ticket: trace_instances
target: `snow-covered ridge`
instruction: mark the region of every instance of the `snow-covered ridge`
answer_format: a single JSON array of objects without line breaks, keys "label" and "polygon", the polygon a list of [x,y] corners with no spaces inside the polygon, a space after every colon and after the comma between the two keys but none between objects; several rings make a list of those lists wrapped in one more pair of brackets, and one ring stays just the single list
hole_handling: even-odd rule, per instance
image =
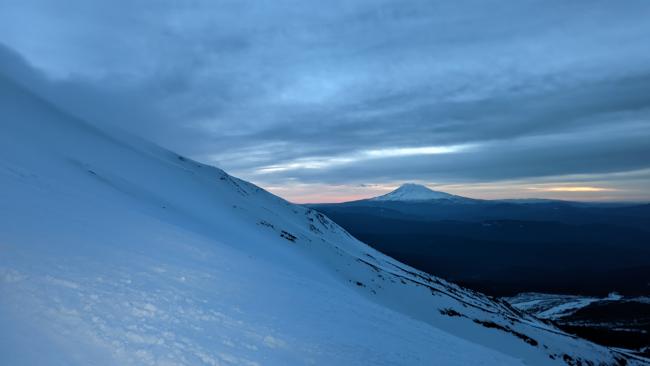
[{"label": "snow-covered ridge", "polygon": [[368,199],[372,201],[415,201],[438,200],[442,199],[453,200],[464,199],[466,198],[439,191],[434,191],[423,185],[411,183],[405,183],[396,189],[384,195]]},{"label": "snow-covered ridge", "polygon": [[291,204],[252,184],[133,137],[102,131],[69,115],[0,74],[0,110],[2,114],[0,144],[0,365],[356,365],[378,364],[431,365],[494,365],[595,364],[641,363],[645,361],[573,337],[500,301],[462,288],[409,267],[367,247],[319,212]]}]

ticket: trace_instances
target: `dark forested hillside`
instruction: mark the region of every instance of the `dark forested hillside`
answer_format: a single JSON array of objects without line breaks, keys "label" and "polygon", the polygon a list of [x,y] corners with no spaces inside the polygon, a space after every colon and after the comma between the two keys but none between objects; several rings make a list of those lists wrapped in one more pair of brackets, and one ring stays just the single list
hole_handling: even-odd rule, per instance
[{"label": "dark forested hillside", "polygon": [[390,255],[415,267],[460,283],[466,286],[498,296],[532,291],[558,293],[604,295],[612,291],[633,295],[645,295],[650,293],[650,232],[647,224],[650,211],[648,205],[621,207],[592,206],[561,203],[522,204],[485,201],[472,204],[457,204],[449,202],[427,202],[407,203],[401,202],[375,203],[361,201],[354,203],[313,206],[327,215],[361,240]]}]

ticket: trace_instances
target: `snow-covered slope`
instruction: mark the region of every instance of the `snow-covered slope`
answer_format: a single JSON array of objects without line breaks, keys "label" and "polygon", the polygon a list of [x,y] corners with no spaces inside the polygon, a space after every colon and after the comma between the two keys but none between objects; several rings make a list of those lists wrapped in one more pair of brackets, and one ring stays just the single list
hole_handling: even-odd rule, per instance
[{"label": "snow-covered slope", "polygon": [[100,131],[47,103],[0,74],[0,365],[17,365],[465,365],[574,364],[620,364],[630,356],[572,337],[507,305],[413,269],[379,253],[355,239],[320,213],[289,203],[253,185],[133,137]]},{"label": "snow-covered slope", "polygon": [[405,183],[396,189],[384,195],[368,199],[371,201],[415,201],[438,200],[442,199],[458,201],[459,200],[469,200],[467,198],[443,192],[432,190],[423,185],[411,183]]}]

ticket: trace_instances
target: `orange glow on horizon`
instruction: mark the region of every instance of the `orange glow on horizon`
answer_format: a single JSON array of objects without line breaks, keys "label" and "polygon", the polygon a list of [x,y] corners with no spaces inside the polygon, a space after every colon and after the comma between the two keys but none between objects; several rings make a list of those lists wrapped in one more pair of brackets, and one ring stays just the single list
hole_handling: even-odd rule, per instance
[{"label": "orange glow on horizon", "polygon": [[538,191],[557,192],[595,192],[614,191],[614,189],[608,188],[604,188],[589,186],[568,186],[566,187],[559,187],[537,188],[530,188]]},{"label": "orange glow on horizon", "polygon": [[[494,200],[505,199],[551,199],[571,201],[604,202],[610,201],[615,202],[629,201],[634,202],[644,202],[648,201],[643,192],[593,185],[563,185],[567,183],[553,184],[532,184],[525,182],[509,182],[497,184],[482,183],[474,184],[425,184],[432,189],[470,198]],[[270,186],[264,187],[271,192],[291,202],[299,204],[314,203],[339,203],[366,199],[386,194],[397,188],[401,184],[388,183],[384,184],[358,185],[342,185],[302,184],[283,186]]]},{"label": "orange glow on horizon", "polygon": [[338,195],[334,194],[330,195],[320,195],[316,194],[310,195],[297,195],[295,196],[283,194],[279,194],[280,196],[293,203],[303,204],[312,203],[339,203],[359,200],[374,197],[374,195],[360,195]]}]

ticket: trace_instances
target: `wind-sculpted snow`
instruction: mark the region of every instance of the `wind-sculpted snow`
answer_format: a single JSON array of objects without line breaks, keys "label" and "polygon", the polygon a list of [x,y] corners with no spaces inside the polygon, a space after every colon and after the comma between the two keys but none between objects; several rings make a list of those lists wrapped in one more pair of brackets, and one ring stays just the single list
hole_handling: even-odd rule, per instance
[{"label": "wind-sculpted snow", "polygon": [[130,136],[102,132],[35,97],[26,90],[0,77],[0,108],[2,112],[0,152],[0,365],[377,365],[539,365],[546,364],[599,365],[643,364],[643,360],[578,339],[496,300],[417,271],[375,251],[355,239],[321,213],[286,202],[252,184]]}]

